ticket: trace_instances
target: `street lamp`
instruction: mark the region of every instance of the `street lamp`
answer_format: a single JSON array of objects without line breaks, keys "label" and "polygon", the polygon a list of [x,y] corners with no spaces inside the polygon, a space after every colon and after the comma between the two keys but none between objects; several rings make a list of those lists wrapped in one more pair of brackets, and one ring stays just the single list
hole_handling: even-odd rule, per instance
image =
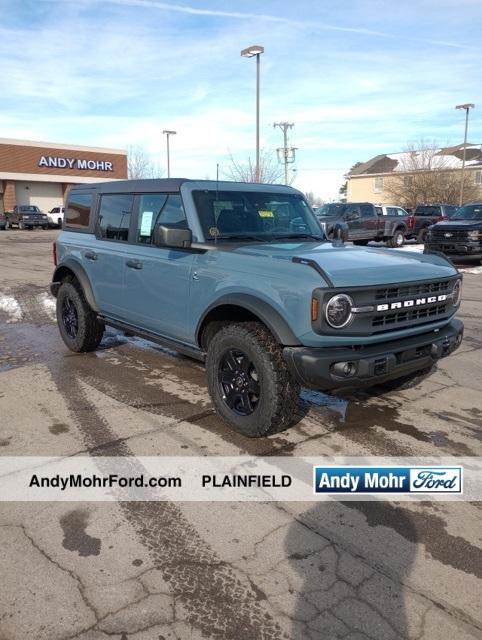
[{"label": "street lamp", "polygon": [[463,156],[461,174],[461,180],[460,193],[459,204],[461,207],[463,203],[464,181],[464,176],[466,157],[467,134],[468,132],[468,123],[469,113],[470,109],[476,106],[472,103],[467,103],[465,104],[458,105],[454,108],[465,110],[465,130],[463,152]]},{"label": "street lamp", "polygon": [[241,51],[241,56],[249,58],[256,57],[256,157],[255,178],[256,182],[260,182],[260,159],[259,136],[260,103],[260,56],[264,51],[264,47],[257,45],[253,45]]},{"label": "street lamp", "polygon": [[167,135],[166,136],[167,158],[167,177],[170,178],[170,152],[169,139],[170,135],[175,135],[177,132],[173,130],[163,130],[163,134]]}]

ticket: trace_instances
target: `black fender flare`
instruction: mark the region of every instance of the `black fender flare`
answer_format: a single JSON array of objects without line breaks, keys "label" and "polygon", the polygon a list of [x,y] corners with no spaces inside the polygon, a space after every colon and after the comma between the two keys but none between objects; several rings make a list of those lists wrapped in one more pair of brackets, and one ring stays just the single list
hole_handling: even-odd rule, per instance
[{"label": "black fender flare", "polygon": [[99,311],[89,278],[84,268],[76,259],[68,258],[60,264],[55,269],[50,287],[53,296],[56,297],[60,284],[65,272],[69,271],[73,273],[79,282],[83,290],[86,300],[91,308],[96,312]]},{"label": "black fender flare", "polygon": [[198,345],[200,342],[200,333],[204,322],[209,313],[219,307],[230,305],[240,307],[252,313],[260,319],[268,328],[279,343],[285,346],[298,346],[302,344],[295,335],[285,319],[268,303],[253,295],[240,293],[241,294],[228,294],[220,297],[206,309],[198,322],[195,335]]}]

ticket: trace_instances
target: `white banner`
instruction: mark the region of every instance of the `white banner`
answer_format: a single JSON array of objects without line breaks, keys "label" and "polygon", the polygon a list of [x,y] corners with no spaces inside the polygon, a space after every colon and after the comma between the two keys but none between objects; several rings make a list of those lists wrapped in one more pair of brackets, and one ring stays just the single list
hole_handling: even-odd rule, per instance
[{"label": "white banner", "polygon": [[388,500],[395,501],[446,500],[480,501],[482,497],[482,458],[470,457],[463,458],[299,457],[123,457],[6,457],[0,457],[0,501],[257,501]]}]

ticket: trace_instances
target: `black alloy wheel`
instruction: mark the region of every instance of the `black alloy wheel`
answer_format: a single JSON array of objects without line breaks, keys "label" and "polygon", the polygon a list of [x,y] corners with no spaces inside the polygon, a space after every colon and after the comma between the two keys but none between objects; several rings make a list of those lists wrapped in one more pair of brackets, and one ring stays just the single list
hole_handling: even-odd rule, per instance
[{"label": "black alloy wheel", "polygon": [[61,315],[63,325],[68,336],[75,339],[78,333],[79,326],[79,322],[77,310],[74,303],[68,295],[62,302],[62,306]]},{"label": "black alloy wheel", "polygon": [[236,349],[229,349],[224,352],[219,362],[218,379],[221,396],[228,407],[237,414],[243,416],[251,415],[255,411],[260,399],[260,387],[258,374],[253,363],[247,355],[241,351]]}]

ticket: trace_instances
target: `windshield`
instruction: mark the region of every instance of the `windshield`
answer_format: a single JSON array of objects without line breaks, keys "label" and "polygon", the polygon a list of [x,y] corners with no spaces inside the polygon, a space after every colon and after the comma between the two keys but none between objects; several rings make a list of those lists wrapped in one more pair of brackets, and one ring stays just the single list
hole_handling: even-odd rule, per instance
[{"label": "windshield", "polygon": [[263,241],[277,239],[324,239],[324,235],[309,206],[301,195],[290,193],[276,193],[264,191],[231,191],[197,190],[192,193],[206,241],[246,239]]},{"label": "windshield", "polygon": [[343,215],[348,205],[344,203],[329,203],[331,204],[326,204],[322,206],[315,212],[318,217],[327,217],[338,216]]},{"label": "windshield", "polygon": [[451,217],[451,219],[471,219],[482,220],[482,204],[476,204],[472,205],[466,205],[459,208]]},{"label": "windshield", "polygon": [[21,212],[32,212],[34,213],[39,211],[38,207],[36,206],[21,206],[20,209]]}]

